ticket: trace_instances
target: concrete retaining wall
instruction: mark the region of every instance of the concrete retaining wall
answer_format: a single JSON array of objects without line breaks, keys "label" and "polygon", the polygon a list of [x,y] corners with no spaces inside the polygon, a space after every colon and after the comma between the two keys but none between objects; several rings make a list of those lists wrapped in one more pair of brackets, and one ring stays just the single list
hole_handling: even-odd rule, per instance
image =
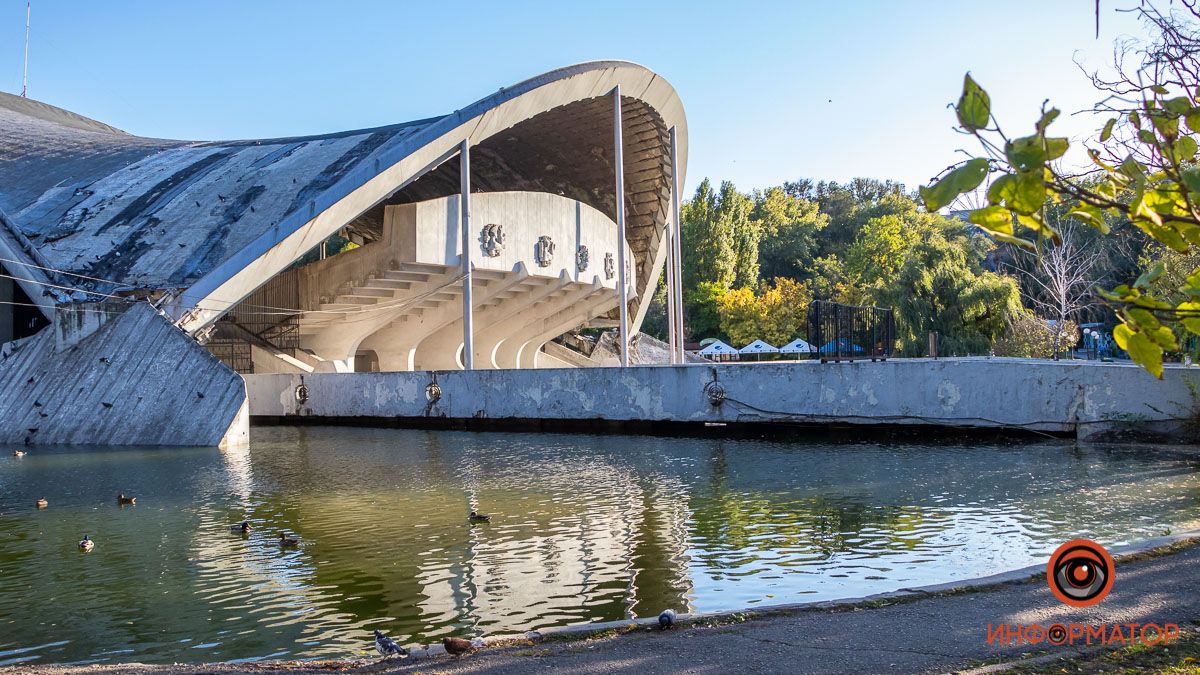
[{"label": "concrete retaining wall", "polygon": [[[813,362],[576,369],[246,375],[251,416],[401,419],[435,417],[469,420],[521,419],[755,423],[842,423],[1018,428],[1055,432],[1077,432],[1082,436],[1125,426],[1159,426],[1187,434],[1200,403],[1191,387],[1200,387],[1200,369],[1169,368],[1161,382],[1133,365],[994,358],[914,359],[820,365]],[[436,378],[441,397],[430,401],[426,390]],[[725,400],[718,405],[712,402],[722,391]]]},{"label": "concrete retaining wall", "polygon": [[76,312],[109,312],[109,320],[73,322],[64,314],[56,315],[56,325],[22,341],[5,344],[0,352],[0,443],[21,444],[173,445],[212,446],[245,443],[249,424],[245,385],[239,376],[144,302],[120,309],[112,303],[79,307]]}]

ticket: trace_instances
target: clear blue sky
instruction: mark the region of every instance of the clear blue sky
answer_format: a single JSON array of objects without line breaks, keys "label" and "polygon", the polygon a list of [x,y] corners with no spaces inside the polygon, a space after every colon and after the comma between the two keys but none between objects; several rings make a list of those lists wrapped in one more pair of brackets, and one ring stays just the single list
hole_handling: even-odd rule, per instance
[{"label": "clear blue sky", "polygon": [[[989,90],[1005,128],[1030,132],[1040,104],[1047,97],[1069,114],[1097,98],[1071,59],[1077,55],[1099,66],[1110,56],[1114,37],[1136,33],[1140,26],[1113,9],[1135,3],[1103,0],[1100,40],[1094,38],[1093,0],[754,2],[409,2],[405,1],[345,2],[80,2],[33,0],[29,95],[141,135],[202,140],[283,136],[375,126],[447,113],[507,85],[556,67],[586,60],[614,58],[636,61],[665,76],[682,96],[690,126],[689,191],[704,176],[735,181],[744,191],[802,177],[842,180],[857,176],[897,179],[914,188],[950,163],[967,141],[952,132],[953,113],[944,106],[956,98],[967,69]],[[25,0],[0,0],[0,90],[20,92]],[[1076,135],[1094,128],[1093,120],[1064,115],[1056,125]]]}]

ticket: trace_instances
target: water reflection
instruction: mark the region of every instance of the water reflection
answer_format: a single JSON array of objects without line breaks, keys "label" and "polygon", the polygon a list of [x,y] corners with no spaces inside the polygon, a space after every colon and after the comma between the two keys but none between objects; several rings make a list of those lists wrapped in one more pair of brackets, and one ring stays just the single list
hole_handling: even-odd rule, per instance
[{"label": "water reflection", "polygon": [[[1061,442],[1008,445],[827,444],[542,434],[492,434],[358,429],[256,428],[249,451],[158,449],[39,449],[21,460],[0,459],[0,664],[30,661],[180,661],[349,656],[368,650],[370,629],[378,626],[406,642],[433,641],[450,634],[473,636],[658,613],[663,607],[705,611],[858,595],[976,576],[1041,561],[1064,537],[1084,535],[1115,545],[1193,523],[1200,513],[1198,463],[1178,456],[1080,447]],[[281,550],[276,539],[284,529],[303,538],[299,550]],[[95,552],[83,556],[74,547],[84,533],[98,541]],[[493,514],[492,523],[471,525],[466,516],[472,508]],[[248,538],[229,533],[228,526],[246,519],[255,526]],[[138,495],[137,506],[117,507],[116,492]],[[49,510],[32,508],[41,495],[51,500]]]}]

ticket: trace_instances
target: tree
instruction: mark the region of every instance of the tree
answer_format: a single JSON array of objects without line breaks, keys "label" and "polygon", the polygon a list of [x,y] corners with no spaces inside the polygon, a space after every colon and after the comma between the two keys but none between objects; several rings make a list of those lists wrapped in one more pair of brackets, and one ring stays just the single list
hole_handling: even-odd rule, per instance
[{"label": "tree", "polygon": [[1059,228],[1058,242],[1048,242],[1039,255],[1024,250],[1016,256],[1019,262],[1011,267],[1029,281],[1025,298],[1045,316],[1055,318],[1055,328],[1052,345],[1052,355],[1056,360],[1063,346],[1064,329],[1069,319],[1074,319],[1094,301],[1095,278],[1094,272],[1103,255],[1093,241],[1083,241],[1076,224],[1070,223]]},{"label": "tree", "polygon": [[1057,358],[1059,351],[1058,345],[1065,335],[1067,340],[1075,341],[1079,339],[1078,326],[1072,322],[1057,323],[1053,326],[1046,320],[1038,316],[1031,310],[1026,309],[1012,314],[1006,332],[994,344],[994,351],[997,356],[1036,358]]},{"label": "tree", "polygon": [[759,260],[760,272],[763,278],[786,277],[796,279],[809,278],[812,273],[811,267],[819,245],[818,236],[829,221],[829,217],[819,211],[818,205],[813,201],[789,195],[782,187],[773,187],[755,194],[753,218],[761,224],[761,241],[759,249]]},{"label": "tree", "polygon": [[704,179],[698,187],[694,197],[683,205],[681,216],[683,283],[684,289],[694,289],[702,282],[713,282],[725,288],[730,287],[735,279],[736,257],[733,245],[733,236],[729,220],[720,218],[718,214],[718,197],[713,191],[709,179]]},{"label": "tree", "polygon": [[810,291],[804,284],[785,278],[776,278],[771,285],[764,285],[762,292],[758,295],[746,288],[730,290],[716,299],[721,329],[735,345],[745,345],[756,339],[762,339],[776,346],[780,346],[807,334],[807,310],[812,298]]},{"label": "tree", "polygon": [[880,285],[872,294],[875,302],[895,309],[897,334],[902,353],[907,356],[918,356],[924,354],[928,332],[935,331],[940,334],[940,346],[943,353],[955,354],[986,353],[993,341],[1003,335],[1011,316],[1022,309],[1017,284],[1012,278],[980,270],[974,249],[950,229],[929,228],[912,248],[894,278]]},{"label": "tree", "polygon": [[[1070,148],[1070,139],[1048,135],[1049,128],[1061,111],[1044,107],[1031,135],[1016,138],[1004,132],[993,115],[989,94],[967,74],[955,109],[960,129],[980,142],[981,155],[949,167],[935,183],[919,190],[928,209],[941,209],[960,195],[974,190],[990,177],[987,195],[988,206],[971,211],[968,218],[1000,240],[1035,251],[1062,240],[1059,231],[1044,217],[1047,202],[1064,206],[1070,216],[1107,234],[1112,217],[1122,216],[1155,241],[1183,255],[1200,246],[1200,168],[1197,164],[1200,105],[1200,9],[1188,1],[1166,12],[1146,0],[1133,10],[1156,35],[1150,42],[1126,41],[1118,44],[1111,74],[1092,73],[1091,80],[1103,97],[1092,109],[1109,117],[1087,151],[1096,168],[1082,177],[1057,163]],[[1200,268],[1193,268],[1177,290],[1179,301],[1168,301],[1150,290],[1163,268],[1154,264],[1131,284],[1123,283],[1100,294],[1112,304],[1122,322],[1114,331],[1115,342],[1151,373],[1162,378],[1163,352],[1178,350],[1175,323],[1191,334],[1200,335]]]},{"label": "tree", "polygon": [[723,233],[728,232],[732,240],[731,246],[733,253],[733,277],[729,285],[738,288],[755,287],[759,280],[759,245],[761,237],[761,225],[752,219],[753,203],[750,197],[738,191],[732,182],[725,181],[721,183],[717,204],[717,219],[719,223],[719,232]]},{"label": "tree", "polygon": [[685,321],[685,329],[690,336],[697,340],[709,337],[722,337],[721,330],[720,317],[718,311],[718,299],[727,292],[726,288],[715,282],[699,282],[694,288],[685,290],[685,305],[688,309],[688,315]]}]

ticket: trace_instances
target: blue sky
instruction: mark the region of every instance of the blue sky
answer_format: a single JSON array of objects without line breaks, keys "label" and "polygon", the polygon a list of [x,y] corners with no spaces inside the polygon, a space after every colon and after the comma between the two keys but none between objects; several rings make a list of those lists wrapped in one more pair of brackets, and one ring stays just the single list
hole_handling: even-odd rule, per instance
[{"label": "blue sky", "polygon": [[[1008,130],[1029,132],[1045,97],[1070,114],[1097,99],[1072,58],[1103,66],[1115,37],[1139,33],[1139,25],[1114,9],[1135,3],[1102,1],[1101,39],[1094,39],[1093,0],[758,2],[420,2],[78,2],[33,0],[29,95],[141,135],[200,140],[281,136],[375,126],[447,113],[507,85],[552,68],[586,60],[617,58],[639,62],[666,77],[680,93],[690,122],[688,190],[703,177],[734,180],[744,191],[802,177],[842,180],[857,176],[896,179],[914,188],[957,159],[954,149],[971,146],[952,130],[953,113],[945,107],[956,98],[967,69],[991,92],[995,109]],[[25,0],[0,0],[0,90],[20,92]],[[1064,115],[1056,125],[1073,137],[1099,126],[1095,119]]]}]

